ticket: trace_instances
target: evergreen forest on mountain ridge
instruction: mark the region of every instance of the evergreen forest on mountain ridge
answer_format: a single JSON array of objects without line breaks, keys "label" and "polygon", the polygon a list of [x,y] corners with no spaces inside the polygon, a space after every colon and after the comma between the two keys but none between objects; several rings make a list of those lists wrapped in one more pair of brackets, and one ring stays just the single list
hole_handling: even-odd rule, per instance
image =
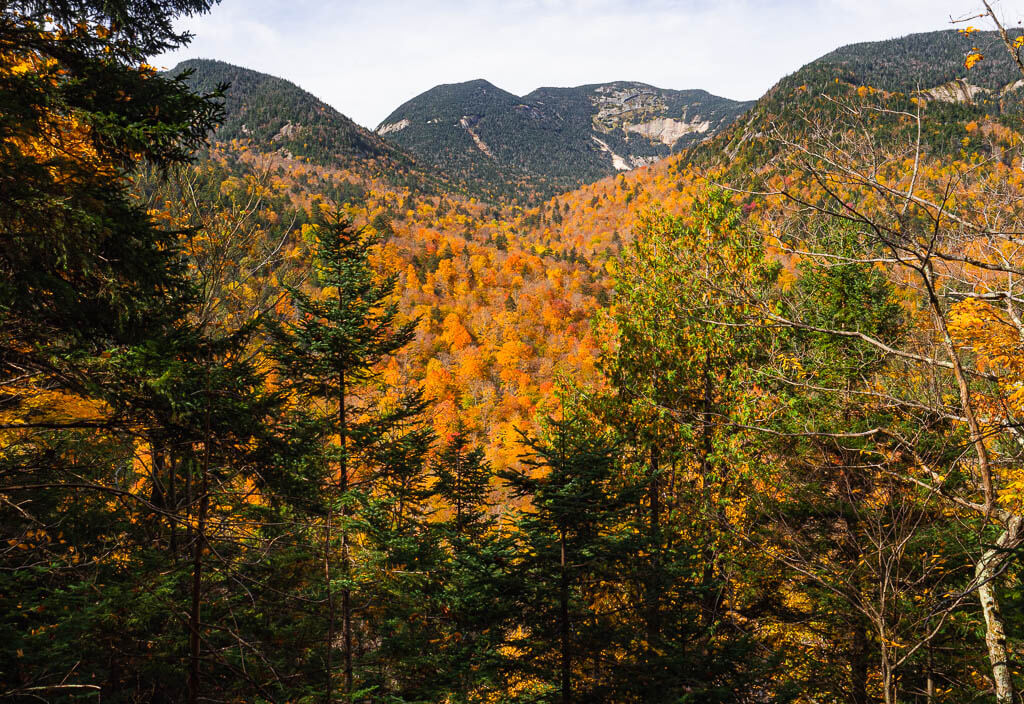
[{"label": "evergreen forest on mountain ridge", "polygon": [[211,10],[212,0],[13,0],[0,15],[0,702],[688,703],[913,704],[1020,703],[1024,686],[1024,208],[1024,36],[991,7],[954,29],[838,48],[785,77],[755,104],[626,82],[540,89],[520,98],[481,80],[439,87],[408,101],[371,132],[288,81],[214,60],[191,60],[162,73],[147,61],[189,41],[174,21]]}]

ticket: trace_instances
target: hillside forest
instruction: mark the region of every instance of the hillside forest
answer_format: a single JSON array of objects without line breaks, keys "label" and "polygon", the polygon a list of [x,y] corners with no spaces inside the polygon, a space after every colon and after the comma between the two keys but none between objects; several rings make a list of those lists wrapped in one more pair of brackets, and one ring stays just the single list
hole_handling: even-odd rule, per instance
[{"label": "hillside forest", "polygon": [[[507,184],[480,154],[418,156],[279,79],[205,60],[158,72],[151,58],[189,42],[175,21],[211,10],[212,0],[8,0],[0,12],[0,702],[207,703],[212,702],[399,704],[1021,704],[1024,693],[1024,39],[991,4],[950,30],[840,48],[785,78],[726,127],[651,164],[591,181],[560,161],[576,190],[552,190],[560,181],[522,169]],[[599,154],[568,149],[592,169]]]}]

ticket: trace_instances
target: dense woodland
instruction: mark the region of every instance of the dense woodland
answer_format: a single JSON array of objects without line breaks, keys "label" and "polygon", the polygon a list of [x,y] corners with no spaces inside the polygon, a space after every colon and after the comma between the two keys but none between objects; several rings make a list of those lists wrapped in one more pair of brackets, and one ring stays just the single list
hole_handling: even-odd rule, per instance
[{"label": "dense woodland", "polygon": [[[202,61],[183,74],[160,74],[145,59],[188,40],[171,29],[175,17],[210,10],[210,0],[21,0],[3,5],[0,36],[0,700],[13,702],[740,703],[858,704],[1020,702],[1024,653],[1024,442],[1023,127],[1010,89],[996,102],[944,102],[923,90],[959,77],[994,90],[1024,76],[1019,33],[956,31],[842,49],[784,79],[727,132],[684,153],[526,207],[517,199],[470,197],[458,168],[429,167],[281,82]],[[1000,29],[995,12],[972,20]]]}]

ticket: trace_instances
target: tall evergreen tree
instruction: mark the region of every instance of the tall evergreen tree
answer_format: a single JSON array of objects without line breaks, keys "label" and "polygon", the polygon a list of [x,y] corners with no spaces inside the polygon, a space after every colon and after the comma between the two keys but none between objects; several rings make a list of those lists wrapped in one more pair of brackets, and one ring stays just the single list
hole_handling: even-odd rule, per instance
[{"label": "tall evergreen tree", "polygon": [[432,468],[437,480],[434,490],[450,514],[443,525],[456,537],[469,537],[488,527],[488,501],[491,490],[490,483],[494,473],[484,456],[484,449],[479,446],[471,446],[469,433],[464,424],[460,422],[434,459]]},{"label": "tall evergreen tree", "polygon": [[612,653],[626,645],[625,634],[615,615],[613,593],[629,555],[636,551],[635,537],[623,521],[637,489],[623,481],[614,444],[579,415],[562,420],[549,420],[549,433],[541,439],[525,439],[531,453],[523,460],[524,470],[502,472],[516,499],[529,501],[533,510],[524,512],[517,520],[517,551],[514,569],[520,579],[521,637],[511,642],[519,652],[514,665],[525,679],[535,684],[544,701],[577,702],[608,700],[616,687]]},{"label": "tall evergreen tree", "polygon": [[483,447],[473,444],[468,430],[460,422],[435,455],[432,463],[435,497],[444,518],[432,524],[434,537],[443,550],[443,559],[438,569],[437,618],[439,625],[434,656],[435,681],[434,700],[448,699],[460,704],[501,695],[511,689],[508,638],[517,626],[520,614],[515,596],[518,577],[514,569],[515,543],[492,509],[491,481],[495,478],[494,470],[485,458]]},{"label": "tall evergreen tree", "polygon": [[162,171],[187,161],[223,113],[214,96],[192,94],[184,77],[165,77],[143,63],[148,55],[184,45],[189,36],[173,29],[175,18],[210,8],[205,0],[137,2],[11,2],[0,13],[0,240],[0,410],[3,436],[0,454],[0,521],[6,536],[24,549],[4,553],[1,633],[17,646],[0,657],[0,698],[42,698],[55,702],[98,693],[107,701],[187,701],[217,694],[236,699],[276,698],[295,681],[295,662],[270,652],[267,622],[288,623],[295,614],[294,585],[265,570],[295,538],[293,504],[309,503],[318,468],[302,460],[305,429],[280,415],[281,395],[271,391],[254,350],[255,325],[236,330],[198,325],[197,293],[180,246],[187,233],[158,226],[129,190],[131,172],[141,163]]},{"label": "tall evergreen tree", "polygon": [[[332,467],[323,527],[323,564],[327,618],[324,652],[325,700],[334,701],[334,655],[337,626],[335,583],[339,581],[344,694],[354,693],[354,639],[350,526],[356,498],[351,492],[372,477],[372,471],[360,467],[358,460],[370,460],[379,439],[411,414],[376,414],[372,408],[357,405],[358,392],[365,391],[379,363],[405,346],[412,338],[415,321],[399,325],[397,305],[392,299],[396,277],[378,275],[369,260],[376,240],[339,216],[323,220],[315,231],[315,295],[292,288],[291,292],[297,320],[282,327],[276,352],[291,391],[321,409],[324,460]],[[340,552],[340,578],[335,572],[335,551]],[[335,525],[335,512],[340,509],[341,525]]]},{"label": "tall evergreen tree", "polygon": [[[25,550],[4,554],[3,631],[26,645],[1,664],[4,697],[45,697],[54,700],[100,691],[108,697],[144,697],[146,691],[181,701],[187,680],[192,698],[198,694],[198,676],[184,677],[183,656],[198,664],[198,588],[191,588],[190,607],[164,590],[182,573],[158,566],[181,533],[191,534],[181,547],[194,554],[199,585],[210,505],[210,472],[239,447],[237,435],[251,428],[235,422],[241,406],[254,419],[272,406],[255,376],[234,365],[213,364],[209,346],[187,320],[195,294],[180,257],[179,232],[159,228],[128,192],[128,174],[144,161],[163,169],[186,161],[222,113],[210,96],[193,95],[182,78],[163,77],[143,63],[148,55],[182,46],[189,37],[172,29],[175,17],[209,10],[209,1],[85,2],[9,2],[0,10],[0,201],[0,375],[3,439],[0,466],[4,532]],[[188,646],[163,648],[146,630],[162,631],[168,614],[189,613],[187,628],[175,622],[173,633],[191,632]],[[147,451],[145,437],[179,442],[177,460],[191,453],[189,469],[173,465],[168,476],[163,454]],[[204,455],[203,476],[183,503],[171,476],[196,478],[196,453]],[[112,644],[84,653],[71,645],[88,641]],[[206,391],[205,381],[225,391],[218,400]],[[44,630],[67,637],[37,639]]]},{"label": "tall evergreen tree", "polygon": [[426,422],[427,405],[416,391],[385,403],[378,435],[366,454],[365,465],[369,486],[360,496],[364,532],[360,569],[365,604],[363,625],[374,644],[362,656],[363,686],[372,688],[374,696],[396,702],[428,702],[438,679],[434,655],[438,630],[435,615],[441,550],[428,523],[430,504],[428,453],[434,442],[433,430]]}]

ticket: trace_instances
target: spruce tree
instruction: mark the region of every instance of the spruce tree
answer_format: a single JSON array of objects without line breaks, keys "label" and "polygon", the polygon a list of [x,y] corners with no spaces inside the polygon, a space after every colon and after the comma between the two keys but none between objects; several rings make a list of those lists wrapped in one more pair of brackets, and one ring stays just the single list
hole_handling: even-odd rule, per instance
[{"label": "spruce tree", "polygon": [[562,420],[549,420],[549,431],[541,438],[524,439],[531,452],[523,461],[524,470],[502,472],[516,499],[529,501],[533,510],[522,513],[517,522],[517,551],[514,568],[520,580],[521,637],[511,643],[519,652],[513,665],[523,676],[543,683],[546,700],[563,703],[597,701],[607,698],[614,688],[615,671],[607,656],[626,644],[623,631],[608,597],[615,589],[629,555],[635,552],[635,537],[623,522],[637,488],[621,481],[616,446],[606,434],[596,431],[586,419],[578,415]]},{"label": "spruce tree", "polygon": [[461,538],[473,536],[488,527],[487,514],[491,480],[494,472],[484,458],[484,449],[479,446],[471,446],[469,432],[461,421],[436,456],[433,465],[433,472],[437,479],[434,490],[447,508],[449,515],[443,526],[454,536]]},{"label": "spruce tree", "polygon": [[[191,443],[212,462],[229,455],[242,425],[212,441],[241,401],[250,417],[261,417],[259,381],[221,378],[208,355],[185,349],[199,338],[187,319],[195,294],[180,255],[180,232],[159,227],[128,191],[130,173],[144,162],[163,170],[187,161],[223,112],[212,97],[192,94],[182,77],[165,77],[143,64],[148,55],[182,46],[189,37],[172,29],[177,16],[208,10],[207,0],[173,0],[136,3],[87,1],[9,3],[0,12],[0,248],[0,379],[4,438],[0,459],[3,531],[25,549],[4,555],[0,632],[22,645],[0,661],[1,698],[25,695],[57,700],[84,694],[185,699],[183,660],[198,650],[182,646],[182,623],[165,623],[170,614],[195,613],[175,592],[179,571],[172,568],[174,538],[201,525],[197,514],[183,514],[162,454],[148,451],[145,438]],[[220,401],[196,387],[196,378],[230,389]],[[192,485],[191,509],[208,502],[209,492]],[[179,637],[167,650],[153,633],[166,630]],[[193,538],[188,548],[200,557],[209,544]],[[82,642],[101,644],[83,652]]]},{"label": "spruce tree", "polygon": [[[339,216],[323,218],[315,230],[314,294],[290,288],[296,320],[281,327],[275,351],[291,393],[322,409],[320,415],[324,462],[331,467],[324,514],[322,558],[327,618],[324,649],[325,700],[334,701],[334,654],[340,606],[344,693],[349,697],[355,692],[352,561],[349,533],[357,498],[352,492],[372,477],[372,471],[358,463],[378,451],[377,439],[409,416],[386,416],[360,405],[356,400],[374,378],[377,365],[411,341],[416,321],[399,324],[397,305],[393,300],[396,277],[377,274],[369,258],[377,240]],[[336,553],[340,553],[340,577],[335,573]],[[336,603],[335,582],[340,582],[340,605]],[[340,526],[334,523],[340,510]]]},{"label": "spruce tree", "polygon": [[483,447],[473,444],[468,429],[460,422],[435,455],[432,465],[437,503],[445,517],[432,525],[435,539],[443,550],[443,561],[438,567],[438,587],[436,612],[439,625],[434,658],[435,672],[433,700],[448,699],[459,704],[505,693],[509,687],[509,661],[506,638],[518,625],[519,613],[515,596],[518,577],[514,570],[515,544],[492,507],[491,481],[496,475],[486,459]]},{"label": "spruce tree", "polygon": [[[194,701],[205,696],[238,699],[281,698],[291,664],[266,648],[270,640],[252,635],[269,621],[289,622],[296,602],[278,597],[293,586],[266,573],[260,559],[281,560],[277,546],[290,543],[294,506],[308,503],[316,470],[302,461],[305,430],[281,414],[282,395],[272,392],[255,350],[258,325],[237,329],[199,325],[197,288],[180,245],[190,233],[158,226],[132,192],[131,174],[143,164],[159,173],[188,162],[224,112],[214,95],[194,95],[185,76],[165,76],[145,64],[147,56],[185,45],[189,37],[173,28],[176,18],[209,9],[208,0],[137,2],[8,2],[0,14],[0,211],[0,372],[3,448],[0,452],[0,525],[24,549],[3,555],[0,632],[15,647],[0,657],[0,698],[36,697],[54,701],[97,695],[108,701]],[[274,604],[253,594],[276,593]]]},{"label": "spruce tree", "polygon": [[371,688],[375,696],[397,702],[427,702],[437,678],[434,655],[438,630],[434,615],[442,553],[428,522],[432,492],[428,488],[429,478],[427,457],[434,440],[433,430],[426,422],[427,405],[418,391],[399,395],[385,404],[363,462],[369,486],[359,495],[364,546],[360,554],[360,573],[364,586],[364,626],[375,644],[362,658],[362,687]]}]

